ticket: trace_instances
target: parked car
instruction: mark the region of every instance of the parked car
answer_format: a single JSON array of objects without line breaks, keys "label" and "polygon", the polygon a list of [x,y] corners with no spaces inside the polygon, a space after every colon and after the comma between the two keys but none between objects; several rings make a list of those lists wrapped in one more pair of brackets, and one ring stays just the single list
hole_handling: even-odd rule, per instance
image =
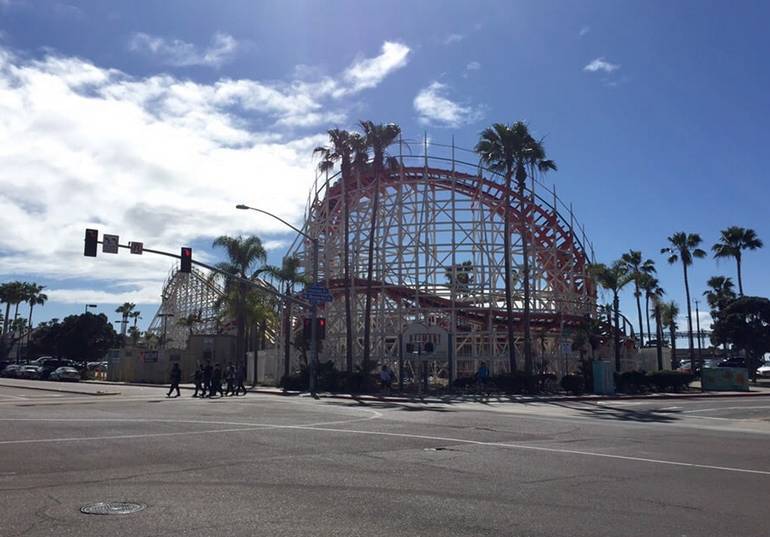
[{"label": "parked car", "polygon": [[60,358],[56,358],[48,356],[43,356],[31,362],[32,364],[41,367],[41,372],[40,379],[47,379],[52,372],[61,367],[74,367],[76,364],[70,360]]},{"label": "parked car", "polygon": [[757,370],[757,375],[764,378],[770,378],[770,361],[765,361]]},{"label": "parked car", "polygon": [[20,367],[17,374],[17,378],[32,379],[42,379],[42,367],[35,365],[28,364]]},{"label": "parked car", "polygon": [[745,358],[736,357],[732,357],[734,358],[729,358],[718,363],[718,367],[746,368]]},{"label": "parked car", "polygon": [[73,367],[63,366],[65,367],[60,367],[55,370],[51,372],[48,378],[51,380],[62,381],[73,381],[77,382],[81,380],[81,375],[79,371]]},{"label": "parked car", "polygon": [[19,370],[22,366],[18,364],[7,364],[0,372],[0,376],[8,378],[14,378],[18,377]]}]

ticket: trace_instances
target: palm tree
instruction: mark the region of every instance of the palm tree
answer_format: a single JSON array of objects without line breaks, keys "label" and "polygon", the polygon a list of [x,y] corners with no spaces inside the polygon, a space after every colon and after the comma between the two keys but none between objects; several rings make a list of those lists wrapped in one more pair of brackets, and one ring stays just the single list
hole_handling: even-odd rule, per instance
[{"label": "palm tree", "polygon": [[365,146],[372,150],[372,160],[371,164],[374,177],[374,182],[371,209],[371,221],[369,233],[364,321],[363,361],[362,370],[367,375],[371,367],[370,361],[371,349],[370,341],[371,337],[371,317],[373,286],[373,274],[374,246],[377,227],[377,220],[381,183],[386,167],[393,167],[399,164],[392,158],[386,159],[386,149],[393,144],[400,135],[401,131],[400,127],[394,123],[384,124],[375,124],[370,121],[362,121],[360,124],[364,134]]},{"label": "palm tree", "polygon": [[321,158],[318,168],[322,173],[333,169],[336,162],[340,162],[340,169],[343,203],[343,224],[344,228],[343,259],[345,303],[346,350],[346,366],[348,373],[353,371],[353,340],[351,298],[350,259],[349,244],[350,198],[347,190],[352,181],[352,172],[356,157],[366,153],[365,139],[360,134],[338,129],[327,130],[330,146],[315,148],[314,154],[320,154]]},{"label": "palm tree", "polygon": [[122,314],[121,329],[121,335],[125,336],[127,328],[128,320],[136,306],[134,303],[126,302],[117,308],[114,312]]},{"label": "palm tree", "polygon": [[137,329],[137,323],[139,319],[142,319],[141,314],[141,312],[137,311],[132,311],[129,315],[129,317],[133,319],[133,328]]},{"label": "palm tree", "polygon": [[263,264],[266,259],[266,252],[259,237],[255,236],[242,237],[244,236],[233,237],[222,235],[213,241],[212,247],[224,247],[228,260],[217,264],[216,268],[228,275],[224,281],[225,295],[233,298],[236,323],[236,359],[239,364],[243,364],[245,360],[245,315],[244,306],[248,285],[244,280],[253,280],[259,272],[253,268],[256,263]]},{"label": "palm tree", "polygon": [[621,367],[620,358],[620,345],[619,336],[620,330],[619,291],[626,285],[633,280],[633,275],[629,273],[627,264],[621,260],[617,260],[609,266],[602,264],[596,264],[590,265],[589,270],[598,284],[605,289],[611,291],[613,296],[613,300],[612,307],[614,315],[614,347],[615,365],[616,371],[620,371]]},{"label": "palm tree", "polygon": [[[652,300],[654,309],[653,316],[656,322],[656,350],[658,370],[663,370],[662,342],[663,336],[663,329],[661,321],[661,315],[660,311],[662,298],[665,293],[663,289],[659,286],[657,278],[648,277],[650,281],[646,291],[647,298]],[[649,326],[648,331],[649,334]]]},{"label": "palm tree", "polygon": [[669,331],[671,343],[671,368],[676,369],[679,364],[676,358],[676,332],[678,328],[677,322],[676,320],[680,312],[678,305],[673,301],[659,304],[658,313],[656,321],[662,325],[667,327]]},{"label": "palm tree", "polygon": [[[294,286],[297,284],[307,284],[308,280],[306,276],[300,272],[300,259],[294,256],[284,257],[280,268],[269,265],[262,268],[258,273],[267,273],[283,284],[284,290],[284,295],[291,296],[294,292]],[[284,356],[284,376],[288,376],[290,372],[291,319],[291,313],[292,303],[289,301],[285,301],[283,314]]]},{"label": "palm tree", "polygon": [[[645,274],[640,278],[639,286],[644,293],[645,297],[645,314],[647,331],[648,335],[651,334],[650,323],[650,316],[649,307],[650,301],[654,301],[662,296],[663,291],[659,286],[659,280],[651,275]],[[656,338],[661,339],[658,334],[656,329]]]},{"label": "palm tree", "polygon": [[706,298],[711,310],[712,317],[716,320],[716,314],[731,302],[737,298],[734,289],[734,285],[731,278],[723,276],[713,276],[707,281],[707,285],[710,289],[702,293]]},{"label": "palm tree", "polygon": [[680,261],[682,263],[687,303],[689,352],[691,364],[695,365],[695,350],[693,341],[692,324],[692,312],[689,287],[687,267],[693,264],[693,258],[702,258],[707,255],[699,246],[702,240],[699,234],[688,234],[684,232],[678,232],[667,238],[670,246],[661,249],[661,253],[668,254],[668,264],[674,264]]},{"label": "palm tree", "polygon": [[35,305],[43,306],[48,299],[47,295],[42,292],[46,287],[33,283],[29,284],[27,298],[27,302],[29,306],[28,324],[31,330],[32,326],[32,317],[33,309]]},{"label": "palm tree", "polygon": [[511,372],[516,369],[516,361],[514,341],[512,294],[511,226],[511,194],[513,187],[512,180],[516,178],[519,202],[519,212],[522,228],[521,232],[523,265],[524,300],[524,351],[526,371],[531,374],[533,365],[532,360],[530,324],[530,283],[528,245],[528,231],[526,227],[525,208],[525,190],[527,177],[533,176],[536,170],[543,172],[557,169],[554,161],[547,159],[542,142],[535,139],[530,133],[526,124],[519,121],[509,126],[497,122],[482,132],[474,151],[480,154],[480,159],[491,171],[503,175],[505,183],[504,200],[504,268],[505,292],[507,319],[507,332],[509,343],[509,356]]},{"label": "palm tree", "polygon": [[196,313],[192,313],[188,315],[177,320],[177,324],[184,327],[188,328],[188,340],[193,335],[194,327],[198,324],[202,322],[202,311],[200,310]]},{"label": "palm tree", "polygon": [[731,257],[736,260],[738,281],[739,295],[743,297],[742,273],[741,266],[743,250],[755,250],[763,247],[763,242],[757,237],[756,232],[752,229],[748,229],[736,226],[733,226],[721,231],[720,241],[713,246],[714,258],[726,258]]},{"label": "palm tree", "polygon": [[[3,335],[8,332],[10,323],[15,319],[18,314],[18,305],[22,302],[26,301],[25,294],[25,283],[17,281],[2,284],[0,287],[0,301],[6,304],[6,308],[3,327]],[[12,319],[10,315],[10,309],[12,305],[16,306],[16,313]]]},{"label": "palm tree", "polygon": [[[641,300],[642,278],[650,276],[656,272],[655,263],[652,259],[643,260],[641,251],[630,250],[627,253],[623,254],[621,259],[627,266],[629,273],[632,277],[634,282],[634,294],[636,301],[637,307],[640,341],[640,347],[644,345],[644,337],[643,322],[641,307]],[[647,313],[648,323],[648,335],[649,333],[649,313]]]}]

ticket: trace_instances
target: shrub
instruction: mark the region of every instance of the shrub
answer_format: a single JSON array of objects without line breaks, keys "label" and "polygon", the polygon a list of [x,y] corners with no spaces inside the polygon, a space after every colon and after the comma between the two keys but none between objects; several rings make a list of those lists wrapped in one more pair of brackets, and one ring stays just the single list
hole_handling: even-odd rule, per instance
[{"label": "shrub", "polygon": [[529,377],[526,373],[519,371],[513,371],[515,372],[499,374],[489,378],[489,385],[505,393],[523,393],[529,387],[534,385],[534,379]]},{"label": "shrub", "polygon": [[294,373],[281,378],[280,385],[284,390],[295,391],[304,391],[308,389],[309,383],[309,376],[306,370],[304,369],[298,373]]},{"label": "shrub", "polygon": [[585,380],[584,376],[571,374],[569,375],[565,375],[561,380],[561,385],[564,390],[577,395],[584,393],[585,384]]},{"label": "shrub", "polygon": [[633,394],[638,393],[649,387],[649,378],[644,372],[638,371],[626,371],[615,375],[616,390],[620,392]]},{"label": "shrub", "polygon": [[466,389],[473,387],[476,383],[476,377],[460,377],[455,379],[453,383],[453,388],[461,390]]},{"label": "shrub", "polygon": [[663,392],[671,390],[672,391],[679,391],[683,388],[686,388],[693,379],[693,375],[688,373],[677,371],[664,370],[662,371],[654,372],[649,374],[648,377],[650,384],[658,391]]}]

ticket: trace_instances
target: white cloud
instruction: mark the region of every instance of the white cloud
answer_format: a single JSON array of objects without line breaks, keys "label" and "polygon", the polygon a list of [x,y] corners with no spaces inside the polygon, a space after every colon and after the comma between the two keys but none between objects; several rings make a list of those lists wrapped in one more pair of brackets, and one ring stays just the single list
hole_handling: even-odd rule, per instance
[{"label": "white cloud", "polygon": [[202,50],[193,44],[177,39],[168,39],[143,33],[135,33],[129,43],[129,49],[157,57],[161,63],[179,67],[199,65],[218,67],[232,58],[238,47],[237,41],[230,35],[223,33],[215,33],[208,47]]},{"label": "white cloud", "polygon": [[344,72],[343,79],[350,87],[342,88],[335,92],[335,96],[341,96],[345,94],[375,87],[386,77],[391,73],[407,64],[410,48],[404,44],[386,41],[383,45],[381,54],[373,58],[363,58],[356,61]]},{"label": "white cloud", "polygon": [[600,57],[595,59],[588,64],[583,68],[584,71],[593,72],[604,71],[602,72],[610,73],[622,67],[618,64],[613,64],[607,61],[602,57]]},{"label": "white cloud", "polygon": [[[367,59],[358,60],[337,77],[312,81],[276,82],[223,78],[210,83],[198,83],[164,74],[139,79],[80,59],[51,55],[39,61],[21,59],[0,45],[0,230],[0,274],[57,279],[82,279],[75,285],[51,285],[50,300],[80,302],[156,301],[170,265],[169,259],[152,255],[100,254],[97,259],[82,257],[83,234],[86,226],[121,235],[121,242],[143,241],[146,246],[171,251],[194,241],[206,244],[220,234],[258,233],[272,247],[278,248],[287,235],[283,226],[267,217],[233,209],[240,202],[266,207],[291,223],[299,224],[314,173],[312,149],[326,141],[324,134],[298,129],[345,121],[345,106],[336,99],[340,93],[349,95],[378,83],[400,63],[393,60],[391,48],[385,51],[386,60],[375,69]],[[194,254],[201,261],[211,260],[210,254],[197,248]]]},{"label": "white cloud", "polygon": [[579,37],[583,37],[589,33],[591,29],[589,26],[583,26],[579,31],[578,35]]},{"label": "white cloud", "polygon": [[470,61],[466,66],[466,70],[470,71],[473,70],[480,70],[481,68],[481,64],[477,61]]},{"label": "white cloud", "polygon": [[419,116],[419,121],[424,124],[430,124],[439,126],[456,127],[477,121],[483,117],[483,113],[480,107],[464,106],[453,101],[447,97],[448,89],[447,85],[434,81],[428,87],[421,89],[414,99],[413,105]]},{"label": "white cloud", "polygon": [[443,41],[443,45],[448,45],[460,42],[465,39],[466,36],[462,34],[456,33],[452,33],[447,36]]}]

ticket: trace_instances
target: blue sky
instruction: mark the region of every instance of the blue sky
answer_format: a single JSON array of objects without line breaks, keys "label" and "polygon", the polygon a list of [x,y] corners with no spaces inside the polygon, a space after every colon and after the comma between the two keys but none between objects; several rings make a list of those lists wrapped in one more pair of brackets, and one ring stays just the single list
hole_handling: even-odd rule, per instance
[{"label": "blue sky", "polygon": [[[6,231],[0,239],[0,279],[32,279],[47,286],[52,300],[36,314],[37,321],[81,311],[85,302],[96,302],[108,313],[125,300],[141,303],[145,324],[152,317],[169,265],[164,260],[123,256],[81,258],[82,229],[90,224],[154,246],[175,249],[182,243],[193,245],[197,256],[214,259],[205,247],[219,233],[257,232],[271,246],[271,261],[278,262],[290,237],[272,222],[232,211],[234,203],[267,204],[297,224],[312,177],[311,151],[327,128],[353,126],[358,119],[399,122],[407,136],[418,137],[426,130],[432,140],[473,147],[480,130],[493,121],[527,120],[560,168],[546,179],[574,206],[601,260],[609,262],[631,247],[656,260],[668,296],[685,306],[680,266],[668,267],[659,251],[673,231],[700,232],[707,250],[728,224],[754,228],[762,239],[770,240],[767,136],[763,129],[770,123],[768,2],[684,2],[309,2],[195,1],[73,2],[0,0],[0,222]],[[744,284],[749,294],[770,295],[767,269],[770,247],[745,257]],[[733,263],[698,260],[691,273],[693,296],[701,294],[710,275],[735,275]],[[635,318],[630,291],[623,298],[624,311]]]}]

